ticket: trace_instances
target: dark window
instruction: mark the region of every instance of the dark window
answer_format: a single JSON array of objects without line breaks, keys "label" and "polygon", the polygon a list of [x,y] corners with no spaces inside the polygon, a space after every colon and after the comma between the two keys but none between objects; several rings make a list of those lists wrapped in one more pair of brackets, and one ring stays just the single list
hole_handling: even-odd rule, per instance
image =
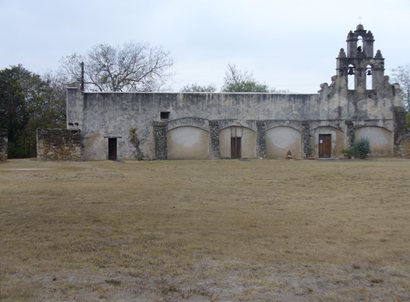
[{"label": "dark window", "polygon": [[161,112],[160,115],[160,119],[163,120],[168,120],[170,117],[170,112]]}]

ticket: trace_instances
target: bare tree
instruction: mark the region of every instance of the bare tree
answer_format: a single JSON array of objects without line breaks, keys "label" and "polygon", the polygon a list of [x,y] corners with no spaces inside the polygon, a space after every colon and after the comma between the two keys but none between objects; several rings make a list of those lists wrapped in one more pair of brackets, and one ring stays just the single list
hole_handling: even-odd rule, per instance
[{"label": "bare tree", "polygon": [[400,84],[403,94],[403,104],[405,108],[409,113],[410,109],[410,64],[405,65],[396,67],[392,71],[392,76],[393,80]]},{"label": "bare tree", "polygon": [[50,91],[50,98],[52,101],[49,106],[54,112],[55,122],[64,125],[66,121],[66,102],[67,84],[69,81],[65,75],[57,72],[47,72],[40,77],[48,84]]},{"label": "bare tree", "polygon": [[228,92],[269,92],[269,88],[267,85],[259,83],[254,80],[253,75],[246,71],[241,71],[234,65],[228,65],[228,70],[225,75],[224,84],[221,91]]},{"label": "bare tree", "polygon": [[85,67],[84,80],[86,90],[93,91],[115,91],[119,92],[138,91],[150,91],[157,90],[165,81],[169,75],[168,71],[173,66],[173,61],[169,53],[165,51],[160,47],[153,47],[147,44],[135,43],[128,43],[116,48],[107,44],[101,44],[92,48],[90,52],[84,56],[75,54],[62,58],[62,67],[72,80],[79,81],[81,77],[81,72],[80,63],[84,62]]},{"label": "bare tree", "polygon": [[225,83],[230,83],[239,84],[242,82],[253,81],[253,76],[247,71],[242,71],[238,70],[237,66],[235,65],[228,64],[227,69],[228,69],[225,74]]}]

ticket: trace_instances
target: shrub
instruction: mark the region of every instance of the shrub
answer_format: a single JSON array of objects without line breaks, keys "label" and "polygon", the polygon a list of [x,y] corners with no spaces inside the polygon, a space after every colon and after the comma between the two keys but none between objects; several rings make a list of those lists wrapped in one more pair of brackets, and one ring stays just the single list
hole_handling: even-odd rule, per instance
[{"label": "shrub", "polygon": [[367,138],[363,138],[359,140],[355,142],[354,142],[351,148],[352,155],[356,158],[358,158],[362,159],[366,158],[368,154],[370,151],[370,146],[369,141]]},{"label": "shrub", "polygon": [[17,158],[28,158],[32,156],[34,155],[30,154],[30,151],[23,146],[20,146],[12,142],[9,142],[8,145],[8,158],[12,159]]},{"label": "shrub", "polygon": [[342,149],[341,152],[345,157],[346,158],[351,158],[352,154],[351,148],[347,149]]}]

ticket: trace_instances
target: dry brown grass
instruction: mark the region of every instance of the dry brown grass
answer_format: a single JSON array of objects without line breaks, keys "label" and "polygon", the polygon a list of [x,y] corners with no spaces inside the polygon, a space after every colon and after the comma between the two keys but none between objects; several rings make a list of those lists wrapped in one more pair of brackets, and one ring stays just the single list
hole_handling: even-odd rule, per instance
[{"label": "dry brown grass", "polygon": [[394,159],[359,161],[190,161],[116,162],[41,162],[30,160],[11,160],[0,165],[0,301],[360,301],[410,301],[410,161]]}]

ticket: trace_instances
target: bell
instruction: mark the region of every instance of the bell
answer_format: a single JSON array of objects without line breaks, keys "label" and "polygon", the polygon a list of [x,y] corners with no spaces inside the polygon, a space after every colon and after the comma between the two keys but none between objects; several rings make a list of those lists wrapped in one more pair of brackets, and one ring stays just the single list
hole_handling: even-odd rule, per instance
[{"label": "bell", "polygon": [[370,76],[371,74],[372,76],[372,72],[371,69],[368,69],[366,73],[366,75]]},{"label": "bell", "polygon": [[348,75],[354,75],[354,67],[348,67]]}]

